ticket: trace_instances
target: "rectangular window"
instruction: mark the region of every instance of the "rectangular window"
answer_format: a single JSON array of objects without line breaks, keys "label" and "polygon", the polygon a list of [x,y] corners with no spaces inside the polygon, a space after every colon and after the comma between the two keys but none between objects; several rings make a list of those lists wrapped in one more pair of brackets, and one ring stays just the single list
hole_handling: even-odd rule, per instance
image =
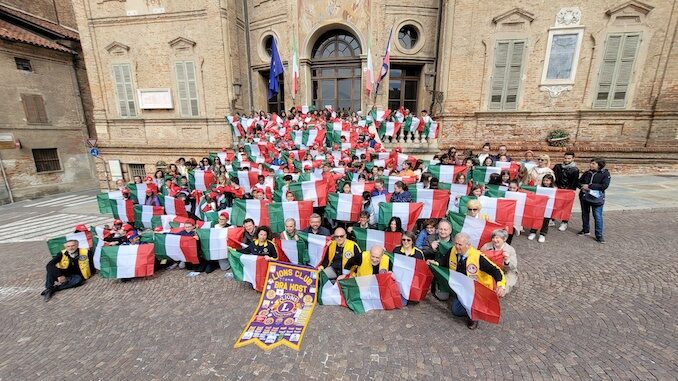
[{"label": "rectangular window", "polygon": [[594,108],[623,108],[625,107],[638,48],[640,44],[641,38],[640,33],[626,33],[624,34],[614,34],[608,35],[605,45],[602,62],[599,70],[597,94],[593,104]]},{"label": "rectangular window", "polygon": [[[278,94],[270,99],[267,99],[267,111],[271,113],[274,112],[279,113],[285,109],[284,96],[284,75],[281,74],[278,78],[278,80],[280,91]],[[263,79],[265,85],[266,97],[268,97],[268,88],[269,70],[260,72]]]},{"label": "rectangular window", "polygon": [[522,73],[522,66],[526,42],[519,40],[497,41],[494,54],[493,74],[491,78],[489,110],[517,110],[517,105]]},{"label": "rectangular window", "polygon": [[183,62],[176,62],[175,66],[177,78],[177,87],[181,116],[191,117],[192,116],[199,116],[198,99],[196,76],[194,61],[185,61]]},{"label": "rectangular window", "polygon": [[418,112],[417,105],[419,81],[421,73],[421,67],[409,66],[400,66],[394,65],[390,72],[389,87],[389,94],[388,107],[392,110],[397,110],[402,106],[411,112],[416,114]]},{"label": "rectangular window", "polygon": [[583,36],[583,28],[569,28],[565,29],[553,29],[549,31],[547,49],[541,83],[543,85],[569,85],[574,84],[578,61],[580,48]]},{"label": "rectangular window", "polygon": [[30,60],[21,58],[15,57],[15,63],[18,70],[27,71],[33,71],[32,68]]},{"label": "rectangular window", "polygon": [[134,87],[132,82],[131,65],[129,64],[115,64],[113,67],[113,71],[120,116],[125,117],[133,117],[137,115],[137,109],[136,107]]},{"label": "rectangular window", "polygon": [[130,179],[131,179],[135,176],[139,176],[143,179],[146,175],[145,166],[144,164],[128,164],[128,170]]},{"label": "rectangular window", "polygon": [[49,122],[47,116],[44,101],[42,96],[37,94],[21,94],[21,98],[27,122],[27,123],[32,124],[46,124]]},{"label": "rectangular window", "polygon": [[37,172],[46,172],[57,171],[61,170],[59,156],[56,148],[51,148],[49,149],[32,149],[32,152]]}]

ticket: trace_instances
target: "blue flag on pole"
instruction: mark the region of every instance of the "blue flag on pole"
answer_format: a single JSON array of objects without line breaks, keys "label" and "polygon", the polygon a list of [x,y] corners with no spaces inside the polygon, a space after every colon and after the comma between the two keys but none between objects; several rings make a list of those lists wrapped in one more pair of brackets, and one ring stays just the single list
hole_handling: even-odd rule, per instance
[{"label": "blue flag on pole", "polygon": [[280,89],[278,80],[278,76],[284,73],[284,68],[277,48],[277,44],[275,38],[273,38],[272,43],[271,50],[272,48],[271,57],[270,70],[268,86],[268,98],[269,100],[279,93]]}]

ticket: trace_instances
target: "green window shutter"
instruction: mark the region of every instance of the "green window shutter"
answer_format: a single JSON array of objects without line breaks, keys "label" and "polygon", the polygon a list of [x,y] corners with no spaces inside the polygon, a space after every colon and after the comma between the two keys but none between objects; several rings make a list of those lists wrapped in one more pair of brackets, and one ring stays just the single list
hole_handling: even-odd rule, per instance
[{"label": "green window shutter", "polygon": [[619,62],[617,66],[616,78],[614,84],[614,89],[610,103],[610,108],[623,108],[626,104],[627,95],[633,70],[636,54],[640,41],[640,37],[639,33],[634,35],[625,35],[623,41]]},{"label": "green window shutter", "polygon": [[129,112],[129,116],[136,116],[136,112],[134,91],[132,86],[132,82],[131,67],[128,63],[122,66],[123,78],[125,85],[126,100],[127,102]]},{"label": "green window shutter", "polygon": [[501,110],[503,101],[504,88],[508,63],[509,42],[498,42],[495,48],[495,53],[492,78],[491,81],[490,98],[489,109],[494,110]]},{"label": "green window shutter", "polygon": [[182,116],[186,116],[190,115],[189,108],[188,83],[187,82],[185,64],[184,62],[179,62],[175,64],[177,79],[177,88],[180,107],[180,111]]},{"label": "green window shutter", "polygon": [[507,110],[513,110],[517,109],[518,93],[521,79],[522,69],[522,64],[525,42],[512,42],[506,87],[504,109]]},{"label": "green window shutter", "polygon": [[186,62],[185,64],[189,103],[189,116],[199,116],[196,76],[194,64],[193,62]]},{"label": "green window shutter", "polygon": [[113,71],[116,91],[118,99],[118,103],[120,111],[120,115],[124,117],[135,116],[137,115],[136,108],[134,91],[132,81],[131,66],[128,64],[117,64],[113,66]]},{"label": "green window shutter", "polygon": [[627,97],[638,48],[640,44],[640,34],[636,33],[630,33],[628,34],[619,34],[609,35],[606,41],[604,54],[599,73],[597,94],[593,104],[594,108],[625,108]]}]

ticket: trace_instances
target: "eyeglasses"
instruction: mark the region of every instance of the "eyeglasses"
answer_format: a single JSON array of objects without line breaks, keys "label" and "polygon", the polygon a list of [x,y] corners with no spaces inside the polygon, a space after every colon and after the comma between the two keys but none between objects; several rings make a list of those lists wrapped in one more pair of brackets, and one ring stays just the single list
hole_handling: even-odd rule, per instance
[{"label": "eyeglasses", "polygon": [[541,161],[539,162],[544,161],[548,161],[545,159],[538,159],[538,161]]},{"label": "eyeglasses", "polygon": [[413,240],[409,238],[402,238],[402,241],[405,242],[410,242]]},{"label": "eyeglasses", "polygon": [[336,239],[339,238],[343,238],[347,236],[345,235],[335,235],[332,237]]},{"label": "eyeglasses", "polygon": [[473,211],[477,211],[480,209],[474,208],[469,208],[466,210]]}]

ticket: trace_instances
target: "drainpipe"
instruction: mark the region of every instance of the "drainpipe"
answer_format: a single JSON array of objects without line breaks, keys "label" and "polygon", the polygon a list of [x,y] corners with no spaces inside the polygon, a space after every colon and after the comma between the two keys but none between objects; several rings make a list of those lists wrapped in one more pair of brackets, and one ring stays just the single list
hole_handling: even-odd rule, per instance
[{"label": "drainpipe", "polygon": [[[247,54],[247,72],[249,96],[250,110],[254,109],[252,70],[251,46],[250,41],[250,25],[248,11],[248,0],[243,0],[242,3],[243,3],[245,31],[245,35]],[[245,110],[242,111],[245,112]]]}]

